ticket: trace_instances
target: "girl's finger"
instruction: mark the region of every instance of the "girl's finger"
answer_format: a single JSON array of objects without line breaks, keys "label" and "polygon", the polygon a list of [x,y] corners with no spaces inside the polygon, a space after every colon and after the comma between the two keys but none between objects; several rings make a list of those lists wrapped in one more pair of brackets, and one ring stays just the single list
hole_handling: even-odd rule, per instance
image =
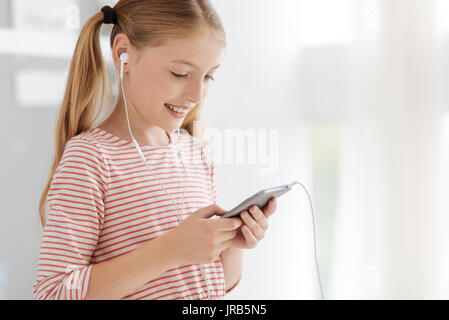
[{"label": "girl's finger", "polygon": [[234,230],[221,232],[220,237],[221,238],[219,238],[221,242],[224,242],[234,238],[237,234],[239,230],[240,229],[238,229]]},{"label": "girl's finger", "polygon": [[248,246],[248,247],[253,248],[257,245],[258,241],[251,231],[248,226],[244,225],[243,227],[242,225],[242,232],[247,242]]},{"label": "girl's finger", "polygon": [[244,223],[248,226],[252,233],[256,238],[257,240],[261,240],[264,236],[264,231],[259,225],[251,216],[247,211],[243,211],[241,214],[242,219]]},{"label": "girl's finger", "polygon": [[273,214],[276,209],[277,205],[276,198],[274,197],[272,198],[271,198],[269,202],[265,207],[263,211],[265,215],[267,218]]},{"label": "girl's finger", "polygon": [[261,209],[257,206],[254,206],[249,209],[249,210],[251,214],[254,219],[258,224],[264,231],[268,229],[268,223],[267,219]]}]

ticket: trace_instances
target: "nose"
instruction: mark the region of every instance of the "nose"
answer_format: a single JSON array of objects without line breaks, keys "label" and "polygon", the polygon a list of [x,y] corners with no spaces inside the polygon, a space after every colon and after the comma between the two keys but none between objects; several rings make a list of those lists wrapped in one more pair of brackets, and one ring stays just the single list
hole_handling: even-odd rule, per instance
[{"label": "nose", "polygon": [[205,84],[201,81],[192,81],[186,86],[185,99],[186,99],[196,105],[197,104],[201,103],[205,96],[207,91],[207,84]]}]

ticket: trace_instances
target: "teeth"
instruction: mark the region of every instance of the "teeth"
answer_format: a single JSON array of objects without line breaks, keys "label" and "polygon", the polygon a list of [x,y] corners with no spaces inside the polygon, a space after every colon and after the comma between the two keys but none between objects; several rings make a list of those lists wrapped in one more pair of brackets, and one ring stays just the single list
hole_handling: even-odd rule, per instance
[{"label": "teeth", "polygon": [[171,105],[166,105],[168,108],[178,113],[183,113],[183,110],[175,107],[169,106]]}]

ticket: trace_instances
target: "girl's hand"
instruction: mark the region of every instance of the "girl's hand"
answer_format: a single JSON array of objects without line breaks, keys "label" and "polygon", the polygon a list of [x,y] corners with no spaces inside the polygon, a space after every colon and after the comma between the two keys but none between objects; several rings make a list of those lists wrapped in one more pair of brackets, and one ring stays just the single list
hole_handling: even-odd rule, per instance
[{"label": "girl's hand", "polygon": [[177,264],[184,264],[193,263],[197,264],[211,263],[217,259],[223,250],[227,249],[240,228],[242,221],[239,217],[223,219],[209,219],[216,215],[224,215],[227,211],[214,204],[200,209],[193,213],[183,221],[175,228],[164,234],[167,239],[171,239],[168,243],[171,245],[170,250],[177,258]]},{"label": "girl's hand", "polygon": [[257,206],[249,207],[249,214],[246,210],[241,212],[240,216],[244,224],[240,227],[239,231],[236,236],[232,239],[230,243],[230,247],[238,248],[243,249],[248,249],[253,248],[257,245],[260,240],[264,238],[265,233],[268,228],[268,218],[273,214],[276,209],[276,200],[273,196],[263,210]]}]

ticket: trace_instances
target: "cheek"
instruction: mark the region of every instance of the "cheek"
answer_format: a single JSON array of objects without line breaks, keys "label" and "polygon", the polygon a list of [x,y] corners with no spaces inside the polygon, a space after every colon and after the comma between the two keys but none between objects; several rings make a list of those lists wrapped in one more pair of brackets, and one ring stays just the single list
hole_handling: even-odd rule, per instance
[{"label": "cheek", "polygon": [[158,81],[159,90],[160,94],[159,96],[162,100],[162,103],[171,102],[178,102],[180,101],[175,101],[183,90],[183,86],[182,81],[178,81],[175,79],[170,78],[170,76],[167,76],[162,78]]},{"label": "cheek", "polygon": [[181,83],[160,74],[155,75],[146,73],[148,74],[137,74],[133,75],[133,80],[129,82],[130,86],[130,91],[133,97],[133,102],[138,106],[156,108],[163,106],[164,103],[171,101],[179,95],[182,90],[182,86]]}]

